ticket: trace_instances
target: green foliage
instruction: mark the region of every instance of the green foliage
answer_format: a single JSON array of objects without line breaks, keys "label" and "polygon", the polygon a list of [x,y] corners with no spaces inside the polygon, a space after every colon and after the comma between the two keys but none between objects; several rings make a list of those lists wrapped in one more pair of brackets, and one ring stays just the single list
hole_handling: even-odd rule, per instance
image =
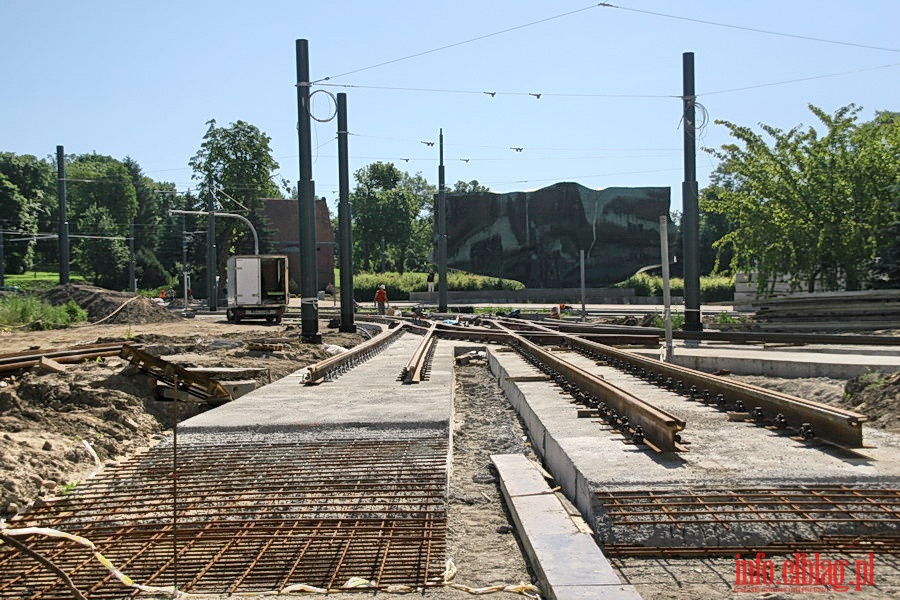
[{"label": "green foliage", "polygon": [[99,286],[114,289],[127,288],[129,252],[126,243],[123,239],[110,239],[119,233],[117,224],[108,208],[92,204],[81,216],[79,220],[82,226],[88,228],[96,236],[103,236],[102,238],[82,239],[73,249],[73,263],[88,280]]},{"label": "green foliage", "polygon": [[36,330],[63,328],[75,323],[85,321],[87,317],[87,313],[72,301],[62,306],[53,306],[31,295],[19,295],[0,298],[0,328],[14,328],[26,326]]},{"label": "green foliage", "polygon": [[[384,273],[362,273],[354,275],[354,298],[360,302],[373,302],[375,292],[379,285],[385,284],[389,300],[408,300],[410,292],[422,292],[427,291],[427,273],[419,272],[388,272]],[[500,289],[519,290],[525,287],[523,283],[513,280],[502,280],[502,288],[498,288],[498,279],[490,277],[459,272],[449,272],[448,277],[448,287],[449,291]]]},{"label": "green foliage", "polygon": [[[683,326],[685,321],[685,317],[683,313],[673,313],[671,315],[672,330],[681,329]],[[656,313],[653,317],[653,327],[660,328],[664,328],[665,324],[664,319],[662,314]]]},{"label": "green foliage", "polygon": [[[226,127],[218,127],[214,119],[207,122],[208,128],[198,152],[190,159],[189,164],[194,170],[193,179],[200,181],[205,191],[201,199],[204,210],[210,194],[225,210],[238,211],[245,214],[257,230],[260,240],[260,250],[265,253],[271,249],[273,235],[270,224],[264,218],[263,198],[283,198],[282,190],[273,181],[273,174],[279,169],[279,165],[272,155],[270,144],[271,138],[252,124],[239,120]],[[249,254],[253,252],[252,235],[248,235],[246,225],[235,219],[217,219],[217,229],[218,243],[222,250],[220,258],[222,263],[226,254]]]},{"label": "green foliage", "polygon": [[[59,284],[59,274],[56,272],[42,271],[30,271],[20,274],[7,274],[5,278],[6,285],[12,285],[17,286],[24,291],[31,292],[39,292],[51,289]],[[70,274],[70,281],[76,283],[85,281],[80,275]]]},{"label": "green foliage", "polygon": [[[700,277],[700,301],[705,302],[733,301],[735,288],[732,278],[721,276]],[[636,296],[650,296],[663,297],[663,277],[642,273],[614,285],[619,288],[634,288]],[[670,278],[670,295],[675,296],[684,296],[684,283],[682,278]]]},{"label": "green foliage", "polygon": [[419,174],[412,176],[399,170],[391,163],[376,162],[358,170],[354,175],[357,185],[352,194],[355,268],[362,271],[378,271],[395,270],[402,273],[408,268],[424,268],[431,250],[432,230],[430,211],[432,196],[436,190]]},{"label": "green foliage", "polygon": [[[8,232],[14,231],[24,234],[36,234],[40,229],[40,216],[46,212],[48,203],[53,187],[53,172],[50,164],[31,155],[16,155],[12,153],[0,152],[0,213],[3,219],[2,227]],[[6,243],[4,250],[5,270],[9,273],[21,273],[34,267],[37,241]]]},{"label": "green foliage", "polygon": [[790,275],[793,288],[805,286],[811,292],[817,280],[825,290],[858,289],[879,249],[879,233],[898,219],[897,184],[900,179],[900,121],[895,114],[881,114],[875,121],[861,125],[856,123],[859,110],[853,103],[830,115],[810,104],[809,109],[825,128],[823,132],[799,126],[787,131],[761,124],[764,135],[726,121],[720,121],[738,142],[707,151],[721,161],[711,187],[703,191],[700,204],[704,211],[725,216],[733,228],[714,244],[719,249],[729,248],[734,252],[730,265],[732,271],[756,272],[760,281],[773,284],[782,275]]},{"label": "green foliage", "polygon": [[169,285],[173,282],[173,277],[163,266],[156,254],[145,248],[142,248],[136,251],[136,273],[142,287],[147,288],[156,288]]},{"label": "green foliage", "polygon": [[491,190],[486,186],[482,185],[476,180],[472,180],[468,182],[458,180],[454,185],[452,191],[454,193],[473,193],[488,192]]},{"label": "green foliage", "polygon": [[65,496],[70,494],[74,492],[79,484],[79,481],[75,481],[64,484],[60,486],[60,495]]}]

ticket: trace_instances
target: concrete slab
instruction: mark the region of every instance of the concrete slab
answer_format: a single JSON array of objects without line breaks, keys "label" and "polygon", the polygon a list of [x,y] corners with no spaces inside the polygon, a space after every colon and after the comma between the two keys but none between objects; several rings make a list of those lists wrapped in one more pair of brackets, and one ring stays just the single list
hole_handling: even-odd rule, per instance
[{"label": "concrete slab", "polygon": [[215,410],[201,414],[182,423],[181,429],[185,431],[197,428],[306,428],[354,426],[381,427],[447,427],[452,414],[452,402],[448,401],[453,390],[453,343],[441,340],[436,345],[428,380],[416,385],[403,385],[398,379],[401,370],[420,342],[421,336],[406,333],[369,360],[334,380],[313,386],[302,384],[306,369],[302,369],[246,395]]},{"label": "concrete slab", "polygon": [[853,451],[822,444],[810,444],[750,423],[728,421],[726,414],[712,407],[685,398],[572,352],[560,352],[560,357],[581,366],[686,421],[687,426],[682,435],[690,451],[682,453],[658,454],[644,447],[625,443],[624,438],[598,419],[578,418],[570,396],[560,394],[560,389],[550,382],[518,381],[512,376],[535,375],[538,371],[516,354],[495,352],[489,347],[489,364],[508,396],[513,397],[533,440],[533,447],[568,497],[591,524],[596,525],[593,509],[595,491],[610,489],[630,490],[669,489],[673,486],[726,488],[806,484],[900,485],[900,436],[865,428],[866,447]]},{"label": "concrete slab", "polygon": [[[827,377],[849,379],[871,371],[891,373],[900,370],[900,351],[892,348],[871,351],[864,348],[857,352],[845,347],[839,352],[824,352],[819,347],[807,350],[798,347],[765,349],[735,345],[702,344],[696,347],[675,346],[672,362],[677,365],[706,372],[713,372],[722,369],[741,375],[756,375],[795,378]],[[661,351],[652,349],[632,349],[637,354],[659,359]]]},{"label": "concrete slab", "polygon": [[575,524],[565,508],[544,480],[537,467],[522,455],[492,455],[491,459],[499,473],[503,494],[532,565],[537,573],[545,596],[557,600],[582,600],[602,598],[638,600],[640,596],[632,586],[622,584],[589,533],[585,533]]}]

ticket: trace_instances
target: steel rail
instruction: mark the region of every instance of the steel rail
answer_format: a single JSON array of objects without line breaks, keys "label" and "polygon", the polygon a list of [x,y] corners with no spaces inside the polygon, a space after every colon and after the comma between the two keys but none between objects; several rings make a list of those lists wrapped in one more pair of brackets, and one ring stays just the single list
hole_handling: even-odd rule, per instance
[{"label": "steel rail", "polygon": [[436,323],[433,323],[428,329],[419,345],[401,372],[401,378],[403,383],[410,384],[419,383],[422,381],[426,368],[427,361],[429,361],[435,347],[437,339],[435,335],[436,327]]},{"label": "steel rail", "polygon": [[[725,406],[729,403],[734,407],[745,405],[740,412],[754,412],[754,418],[759,422],[767,417],[780,428],[794,427],[806,439],[818,438],[839,445],[850,447],[861,447],[863,443],[861,424],[869,419],[865,415],[783,393],[712,375],[635,354],[569,334],[566,341],[569,346],[595,357],[611,358],[658,374],[675,382],[680,380],[684,391],[698,395],[709,401],[718,395]],[[537,330],[552,331],[549,327],[530,322],[527,327]]]},{"label": "steel rail", "polygon": [[315,385],[321,383],[333,375],[342,372],[363,361],[381,350],[397,339],[407,326],[405,322],[397,321],[397,326],[386,330],[367,341],[354,347],[347,351],[320,361],[309,366],[304,383],[308,385]]},{"label": "steel rail", "polygon": [[233,398],[220,382],[213,380],[202,374],[190,371],[183,367],[129,345],[123,345],[118,355],[127,360],[141,370],[152,375],[158,380],[166,383],[201,400],[216,400],[229,401]]},{"label": "steel rail", "polygon": [[[674,338],[687,340],[732,342],[737,343],[776,343],[799,344],[848,345],[900,346],[900,336],[843,334],[813,334],[778,332],[734,331],[721,331],[707,330],[699,332],[676,331],[672,332]],[[609,333],[634,334],[638,332],[661,336],[665,332],[659,328],[632,326],[574,324],[556,320],[544,319],[541,323],[564,333]]]},{"label": "steel rail", "polygon": [[685,421],[660,409],[582,369],[558,357],[500,324],[496,323],[497,327],[505,329],[512,338],[511,344],[543,363],[549,366],[578,388],[582,392],[591,396],[602,402],[627,419],[627,426],[636,431],[640,428],[642,441],[658,452],[670,452],[684,450],[679,445],[679,432],[685,428]]},{"label": "steel rail", "polygon": [[755,418],[759,421],[767,418],[778,426],[784,428],[790,427],[806,433],[802,436],[810,439],[814,437],[841,446],[855,448],[863,446],[862,423],[869,419],[865,415],[779,392],[705,373],[642,356],[570,335],[568,342],[573,348],[583,350],[593,356],[611,359],[656,373],[675,382],[681,381],[685,392],[690,393],[691,386],[695,387],[694,394],[710,400],[721,394],[722,401],[734,407],[739,401],[744,407],[737,412],[754,412],[758,406],[762,411],[761,415],[757,410]]},{"label": "steel rail", "polygon": [[70,364],[99,357],[112,356],[118,354],[126,343],[105,344],[91,344],[44,351],[34,350],[4,354],[0,355],[0,372],[9,372],[23,369],[38,365],[42,358],[48,358],[63,364]]}]

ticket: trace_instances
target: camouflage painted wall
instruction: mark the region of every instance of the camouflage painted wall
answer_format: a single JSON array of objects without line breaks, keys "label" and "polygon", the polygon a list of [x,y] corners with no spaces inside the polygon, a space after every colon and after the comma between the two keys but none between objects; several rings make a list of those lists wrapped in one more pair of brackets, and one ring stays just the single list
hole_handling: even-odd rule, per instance
[{"label": "camouflage painted wall", "polygon": [[669,214],[670,188],[611,188],[596,190],[573,183],[559,183],[533,192],[448,194],[448,263],[451,267],[489,276],[520,280],[530,287],[576,287],[580,285],[579,249],[584,249],[586,256],[586,285],[595,287],[622,281],[642,266],[660,263],[658,216]]}]

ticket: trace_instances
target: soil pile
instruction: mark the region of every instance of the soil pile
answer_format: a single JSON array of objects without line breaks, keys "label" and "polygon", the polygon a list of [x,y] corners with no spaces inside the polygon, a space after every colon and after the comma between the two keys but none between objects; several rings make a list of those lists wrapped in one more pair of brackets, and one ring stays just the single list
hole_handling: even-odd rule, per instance
[{"label": "soil pile", "polygon": [[[45,494],[58,494],[88,477],[96,462],[82,442],[86,440],[103,461],[114,460],[150,444],[172,427],[172,404],[156,400],[155,382],[149,375],[135,370],[125,359],[109,357],[67,365],[64,372],[45,371],[37,367],[17,373],[5,373],[0,381],[0,516],[10,516]],[[301,344],[293,326],[259,328],[226,326],[197,319],[186,322],[179,319],[174,323],[147,325],[154,333],[140,334],[124,339],[110,334],[123,326],[89,325],[67,330],[26,334],[7,333],[3,342],[12,349],[18,345],[13,338],[39,343],[51,340],[50,346],[56,346],[56,337],[66,334],[79,335],[79,343],[126,342],[142,345],[145,351],[181,366],[245,368],[255,372],[261,386],[330,355],[326,346]],[[359,334],[327,332],[323,334],[327,343],[349,348],[365,339]],[[207,404],[179,404],[178,417],[181,421],[210,408]],[[250,343],[277,341],[277,351],[257,351]]]},{"label": "soil pile", "polygon": [[63,305],[71,300],[87,311],[89,321],[96,322],[101,320],[105,323],[120,323],[139,324],[168,322],[181,320],[180,316],[176,315],[148,298],[125,292],[119,292],[88,285],[70,283],[55,287],[42,294],[42,298],[53,305]]},{"label": "soil pile", "polygon": [[870,373],[857,377],[848,381],[845,386],[845,393],[842,399],[842,403],[845,407],[869,416],[870,420],[866,425],[889,430],[900,431],[900,371],[889,375]]}]

